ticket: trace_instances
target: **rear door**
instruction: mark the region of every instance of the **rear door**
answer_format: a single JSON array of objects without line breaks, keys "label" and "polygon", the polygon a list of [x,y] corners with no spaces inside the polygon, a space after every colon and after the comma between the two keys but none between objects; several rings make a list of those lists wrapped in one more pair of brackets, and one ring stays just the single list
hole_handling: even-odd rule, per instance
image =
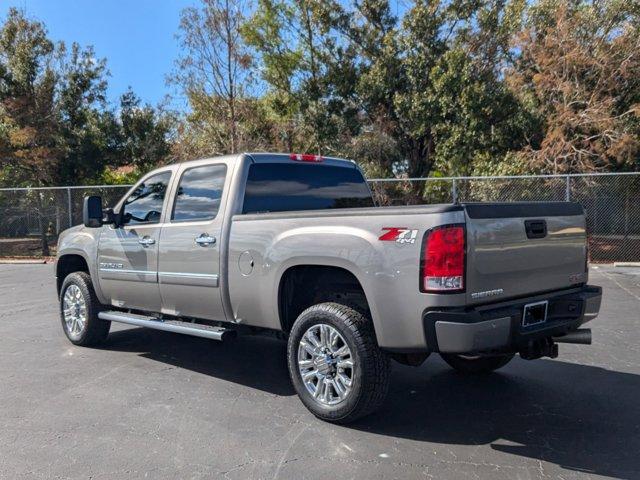
[{"label": "rear door", "polygon": [[186,167],[180,170],[176,182],[173,205],[161,232],[158,271],[159,285],[162,302],[162,312],[178,316],[217,320],[226,320],[219,286],[221,237],[223,222],[224,195],[228,188],[228,166],[224,159],[216,162]]},{"label": "rear door", "polygon": [[124,226],[116,227],[109,225],[102,227],[99,243],[98,260],[98,272],[101,289],[114,306],[138,309],[159,313],[161,305],[157,272],[159,240],[163,215],[167,208],[168,192],[172,174],[171,169],[151,174],[138,183],[121,203],[126,220]]},{"label": "rear door", "polygon": [[466,291],[468,303],[474,304],[571,287],[587,281],[586,264],[586,229],[584,212],[580,204],[560,202],[540,203],[486,204],[465,204],[467,223],[467,284]]}]

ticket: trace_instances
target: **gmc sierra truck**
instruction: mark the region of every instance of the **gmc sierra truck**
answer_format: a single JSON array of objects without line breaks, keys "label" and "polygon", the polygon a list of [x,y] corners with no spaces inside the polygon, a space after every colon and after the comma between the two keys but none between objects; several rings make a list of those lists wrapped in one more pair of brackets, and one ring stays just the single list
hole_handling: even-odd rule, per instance
[{"label": "gmc sierra truck", "polygon": [[507,364],[517,352],[524,359],[557,356],[559,342],[590,344],[591,332],[579,327],[598,316],[602,288],[588,285],[587,252],[584,211],[577,203],[476,203],[394,207],[376,207],[365,177],[354,162],[310,155],[247,153],[182,163],[160,168],[143,177],[113,208],[103,209],[100,197],[85,197],[82,224],[65,231],[59,238],[55,268],[62,326],[68,339],[76,345],[95,345],[107,339],[111,321],[224,341],[239,334],[272,333],[286,339],[290,378],[304,405],[321,420],[345,424],[374,411],[384,401],[390,379],[390,359],[417,366],[435,351],[453,368],[466,373],[490,372]]}]

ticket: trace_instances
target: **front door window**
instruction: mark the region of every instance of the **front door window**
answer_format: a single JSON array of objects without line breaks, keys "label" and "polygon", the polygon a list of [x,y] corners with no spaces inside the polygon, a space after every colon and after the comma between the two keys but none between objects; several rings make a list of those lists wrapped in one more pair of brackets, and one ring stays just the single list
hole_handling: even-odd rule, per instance
[{"label": "front door window", "polygon": [[146,179],[137,186],[124,202],[123,215],[124,223],[128,225],[141,224],[149,224],[158,223],[161,217],[164,201],[168,188],[171,172],[163,172]]}]

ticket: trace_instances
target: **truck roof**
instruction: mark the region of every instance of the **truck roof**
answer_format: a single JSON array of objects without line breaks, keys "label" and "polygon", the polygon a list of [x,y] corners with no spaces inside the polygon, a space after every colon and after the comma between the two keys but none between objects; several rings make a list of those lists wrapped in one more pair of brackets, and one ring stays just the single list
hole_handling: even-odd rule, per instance
[{"label": "truck roof", "polygon": [[[203,161],[219,158],[226,157],[230,160],[240,158],[241,155],[248,156],[256,163],[273,163],[306,162],[321,165],[346,167],[349,168],[357,168],[355,161],[340,158],[323,156],[317,156],[318,160],[294,160],[290,157],[295,154],[285,153],[255,152],[245,152],[240,154],[228,155],[197,159],[188,161],[181,163],[189,165],[193,163],[196,164],[203,163]],[[308,157],[314,157],[312,154]]]},{"label": "truck roof", "polygon": [[[249,156],[257,163],[286,163],[294,161],[301,161],[292,159],[292,156],[299,154],[279,153],[256,152],[254,153],[245,153]],[[356,168],[356,164],[354,161],[350,160],[326,156],[304,155],[308,157],[314,157],[318,160],[311,160],[310,163],[317,163],[348,167],[352,168]]]}]

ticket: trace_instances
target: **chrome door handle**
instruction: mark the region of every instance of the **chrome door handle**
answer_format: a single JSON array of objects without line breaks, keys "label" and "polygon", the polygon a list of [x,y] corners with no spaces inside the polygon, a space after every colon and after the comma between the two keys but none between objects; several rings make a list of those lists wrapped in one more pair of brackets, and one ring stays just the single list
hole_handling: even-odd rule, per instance
[{"label": "chrome door handle", "polygon": [[149,246],[155,244],[155,239],[152,238],[148,236],[144,236],[138,240],[139,244],[140,244],[144,247]]},{"label": "chrome door handle", "polygon": [[202,246],[206,246],[211,245],[216,243],[216,238],[211,236],[207,233],[203,233],[198,237],[195,238],[195,242],[199,245]]}]

